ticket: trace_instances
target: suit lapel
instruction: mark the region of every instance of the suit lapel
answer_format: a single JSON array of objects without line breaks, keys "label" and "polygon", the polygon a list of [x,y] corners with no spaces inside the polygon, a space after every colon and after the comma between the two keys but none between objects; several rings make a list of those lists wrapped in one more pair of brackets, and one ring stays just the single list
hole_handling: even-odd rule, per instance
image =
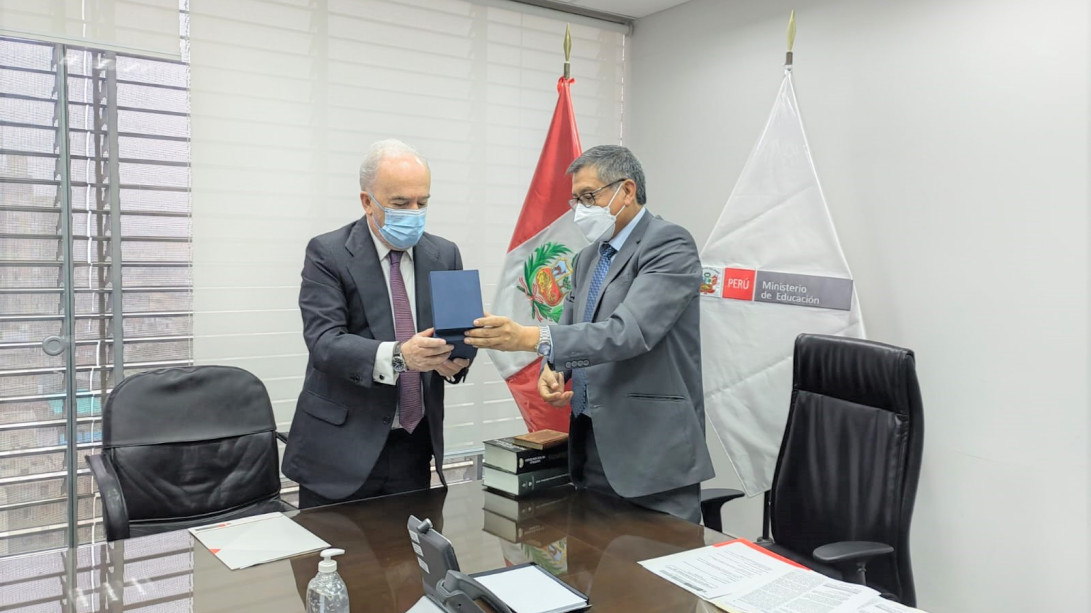
[{"label": "suit lapel", "polygon": [[[433,321],[429,273],[433,270],[440,270],[445,269],[441,262],[438,249],[430,235],[424,234],[413,250],[414,276],[417,330],[422,331],[433,327]],[[425,400],[428,411],[432,411],[436,408],[430,406],[428,389],[430,389],[433,372],[422,372],[422,381],[425,387]]]},{"label": "suit lapel", "polygon": [[433,321],[430,286],[430,272],[434,270],[444,270],[440,258],[438,250],[430,235],[425,234],[414,248],[414,267],[417,327],[419,331],[433,327]]},{"label": "suit lapel", "polygon": [[[594,314],[596,315],[603,294],[609,284],[615,280],[626,267],[629,261],[636,252],[650,222],[651,213],[649,212],[644,214],[623,245],[621,250],[614,256],[594,306]],[[590,283],[590,277],[587,278],[588,284]]]},{"label": "suit lapel", "polygon": [[355,222],[345,246],[351,255],[349,263],[349,272],[353,279],[360,297],[360,307],[364,310],[367,322],[376,340],[395,340],[393,317],[390,307],[390,299],[385,278],[368,225],[366,216]]}]

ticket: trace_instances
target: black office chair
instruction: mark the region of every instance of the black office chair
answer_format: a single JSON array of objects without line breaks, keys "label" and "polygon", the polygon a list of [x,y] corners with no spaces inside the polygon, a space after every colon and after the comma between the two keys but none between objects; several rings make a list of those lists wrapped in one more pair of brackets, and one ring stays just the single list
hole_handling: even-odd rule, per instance
[{"label": "black office chair", "polygon": [[701,488],[700,497],[702,524],[706,527],[721,532],[723,531],[721,510],[724,504],[732,500],[743,497],[745,493],[737,489],[723,488]]},{"label": "black office chair", "polygon": [[86,457],[101,495],[106,539],[113,541],[275,511],[295,510],[279,498],[280,482],[274,416],[266,388],[258,378],[243,369],[221,366],[197,366],[154,370],[127,377],[109,394],[103,409],[103,446],[101,454]]},{"label": "black office chair", "polygon": [[[766,493],[762,544],[776,552],[831,577],[866,584],[910,607],[916,604],[909,545],[909,531],[920,470],[923,439],[923,413],[913,351],[876,342],[842,337],[802,334],[795,341],[792,401],[770,491]],[[725,495],[711,491],[702,496],[702,510],[708,527],[710,515],[719,523],[720,505],[743,494],[733,489]]]}]

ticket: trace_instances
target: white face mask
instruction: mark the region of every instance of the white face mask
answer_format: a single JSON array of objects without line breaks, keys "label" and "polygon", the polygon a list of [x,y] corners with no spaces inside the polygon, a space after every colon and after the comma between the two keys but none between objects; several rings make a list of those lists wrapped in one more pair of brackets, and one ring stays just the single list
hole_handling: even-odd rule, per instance
[{"label": "white face mask", "polygon": [[623,185],[619,185],[608,203],[604,206],[590,206],[576,205],[574,213],[574,222],[588,240],[592,243],[610,238],[614,233],[617,215],[610,214],[610,207]]}]

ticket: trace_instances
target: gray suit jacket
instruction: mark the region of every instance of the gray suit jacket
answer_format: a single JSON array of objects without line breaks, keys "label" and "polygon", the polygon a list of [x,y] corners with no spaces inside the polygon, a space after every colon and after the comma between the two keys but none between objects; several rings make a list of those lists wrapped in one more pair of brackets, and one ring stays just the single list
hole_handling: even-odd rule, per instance
[{"label": "gray suit jacket", "polygon": [[645,213],[613,260],[602,289],[591,322],[582,324],[591,276],[599,260],[599,242],[580,251],[573,276],[574,286],[566,299],[560,325],[551,326],[555,368],[566,370],[584,366],[588,384],[587,414],[594,423],[594,434],[606,477],[616,492],[626,498],[642,496],[690,485],[713,477],[714,472],[706,445],[702,381],[699,296],[701,266],[694,240],[686,229]]},{"label": "gray suit jacket", "polygon": [[[380,342],[396,340],[388,288],[365,216],[354,223],[312,239],[307,247],[299,299],[304,337],[309,353],[305,381],[296,408],[283,461],[283,474],[324,497],[332,499],[345,498],[363,485],[386,441],[396,409],[396,386],[373,382],[374,359]],[[463,269],[458,246],[445,239],[425,233],[413,250],[417,331],[432,327],[429,271]],[[444,379],[435,372],[422,373],[423,397],[437,467],[443,464]],[[465,375],[465,370],[458,377],[459,382]]]}]

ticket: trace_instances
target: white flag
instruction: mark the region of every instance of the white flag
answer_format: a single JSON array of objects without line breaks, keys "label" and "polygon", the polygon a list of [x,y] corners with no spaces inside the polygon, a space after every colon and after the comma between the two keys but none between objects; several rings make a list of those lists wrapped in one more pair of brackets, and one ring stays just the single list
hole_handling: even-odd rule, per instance
[{"label": "white flag", "polygon": [[766,125],[701,254],[704,278],[701,291],[703,371],[706,412],[748,495],[756,495],[770,488],[791,397],[794,338],[803,332],[864,337],[864,327],[851,275],[822,193],[804,133],[789,69]]}]

